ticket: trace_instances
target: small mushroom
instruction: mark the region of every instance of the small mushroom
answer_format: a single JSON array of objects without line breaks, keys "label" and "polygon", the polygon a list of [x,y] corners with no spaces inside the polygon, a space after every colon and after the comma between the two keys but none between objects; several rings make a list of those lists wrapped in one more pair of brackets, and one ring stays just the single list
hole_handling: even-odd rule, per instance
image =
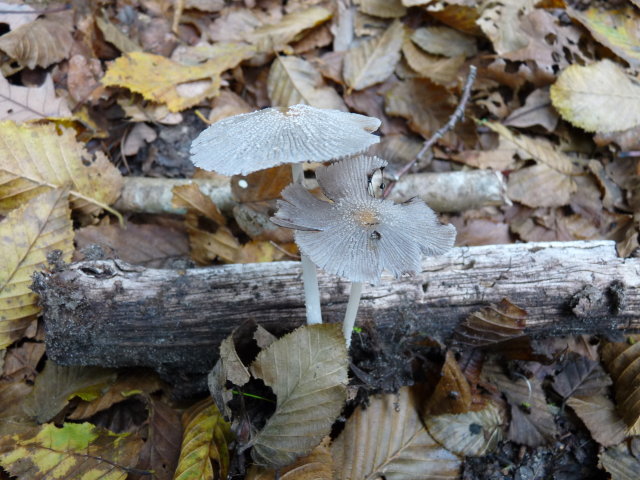
[{"label": "small mushroom", "polygon": [[380,120],[362,115],[335,110],[321,109],[302,104],[283,108],[269,108],[224,119],[215,123],[199,134],[191,145],[191,161],[198,167],[227,175],[245,174],[287,163],[295,164],[307,161],[321,162],[333,160],[360,152],[379,141],[379,137],[370,134],[380,126]]},{"label": "small mushroom", "polygon": [[[362,115],[334,110],[320,109],[301,104],[283,108],[268,108],[254,112],[230,117],[215,123],[202,132],[191,144],[191,160],[197,166],[206,170],[212,170],[225,175],[247,174],[259,170],[287,163],[292,163],[293,181],[302,184],[303,174],[301,163],[308,161],[323,162],[337,159],[360,152],[379,141],[379,137],[372,134],[380,125],[380,120]],[[307,317],[307,324],[321,323],[320,300],[316,269],[312,261],[302,252],[301,258]]]},{"label": "small mushroom", "polygon": [[272,220],[275,224],[294,229],[295,240],[301,252],[307,255],[315,264],[329,273],[341,276],[353,281],[344,326],[345,336],[349,345],[363,283],[378,284],[383,271],[387,270],[396,276],[420,271],[422,254],[433,256],[447,252],[453,245],[456,233],[454,225],[442,225],[433,211],[422,201],[415,198],[400,204],[378,197],[369,185],[375,171],[386,166],[386,161],[376,157],[359,156],[316,169],[317,181],[328,201],[317,198],[299,184],[290,184],[282,193],[283,200],[278,201],[278,210]]}]

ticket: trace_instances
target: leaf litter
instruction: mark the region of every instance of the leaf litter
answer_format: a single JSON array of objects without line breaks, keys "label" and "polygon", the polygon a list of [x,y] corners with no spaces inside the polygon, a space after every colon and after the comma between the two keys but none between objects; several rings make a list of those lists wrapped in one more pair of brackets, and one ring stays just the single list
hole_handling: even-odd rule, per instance
[{"label": "leaf litter", "polygon": [[[350,363],[334,331],[316,344],[327,358],[314,357],[306,348],[321,330],[305,327],[281,338],[257,327],[239,331],[219,352],[222,363],[210,382],[216,402],[179,402],[180,391],[141,371],[113,372],[85,367],[58,366],[45,357],[36,296],[28,288],[33,274],[62,259],[116,257],[131,263],[168,267],[296,259],[291,236],[267,222],[289,177],[281,167],[232,178],[231,187],[237,206],[231,211],[219,207],[194,184],[174,190],[174,201],[188,211],[184,218],[128,214],[129,230],[118,227],[113,206],[122,188],[122,175],[175,176],[190,174],[189,143],[209,122],[271,106],[285,107],[299,103],[369,115],[383,120],[378,153],[395,173],[414,158],[422,142],[445,124],[458,103],[470,65],[479,67],[466,117],[435,144],[431,157],[416,166],[417,171],[443,172],[488,169],[506,175],[508,205],[481,208],[453,214],[461,244],[496,244],[521,241],[613,238],[623,256],[638,255],[638,155],[637,128],[638,9],[629,4],[615,9],[604,2],[447,2],[358,0],[349,7],[335,1],[177,2],[175,10],[156,0],[117,5],[78,5],[30,13],[32,7],[1,4],[16,14],[0,14],[9,31],[0,37],[4,59],[0,89],[0,150],[0,342],[3,346],[0,381],[0,467],[17,478],[41,478],[44,467],[73,464],[77,472],[114,478],[144,478],[152,469],[159,478],[243,478],[247,465],[258,461],[245,478],[363,478],[381,472],[388,478],[540,478],[545,475],[557,478],[633,478],[638,466],[639,395],[637,337],[619,341],[591,338],[531,339],[517,298],[472,312],[449,339],[433,339],[402,324],[387,336],[370,325],[356,333]],[[310,371],[331,378],[326,409],[305,380]],[[277,438],[283,432],[293,438],[292,444]],[[303,417],[307,429],[295,430]]]}]

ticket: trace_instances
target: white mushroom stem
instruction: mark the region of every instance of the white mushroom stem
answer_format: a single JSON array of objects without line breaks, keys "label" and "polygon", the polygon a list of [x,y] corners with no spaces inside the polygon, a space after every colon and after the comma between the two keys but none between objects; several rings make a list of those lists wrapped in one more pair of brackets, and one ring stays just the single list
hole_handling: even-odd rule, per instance
[{"label": "white mushroom stem", "polygon": [[351,286],[349,298],[343,324],[343,332],[345,337],[347,348],[349,348],[353,330],[361,297],[363,284],[362,282],[353,282]]},{"label": "white mushroom stem", "polygon": [[[309,257],[301,253],[301,259],[303,278],[307,324],[309,325],[322,323],[319,286],[318,283],[316,266]],[[293,182],[302,184],[304,187],[304,171],[301,163],[291,165]]]}]

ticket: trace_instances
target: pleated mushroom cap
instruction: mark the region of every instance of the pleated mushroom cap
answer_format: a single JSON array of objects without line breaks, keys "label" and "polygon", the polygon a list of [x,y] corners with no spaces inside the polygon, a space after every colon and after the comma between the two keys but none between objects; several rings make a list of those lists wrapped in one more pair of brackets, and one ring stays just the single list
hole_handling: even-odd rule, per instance
[{"label": "pleated mushroom cap", "polygon": [[329,273],[339,275],[355,282],[378,283],[384,269],[396,276],[420,271],[422,255],[436,256],[445,253],[454,245],[456,233],[454,225],[442,225],[434,212],[421,200],[415,198],[398,205],[389,199],[374,198],[369,189],[369,179],[374,171],[387,165],[385,161],[376,157],[359,156],[316,169],[316,177],[323,192],[330,201],[324,201],[314,196],[299,184],[290,184],[282,193],[283,200],[278,200],[278,210],[271,221],[281,226],[294,229],[295,240],[302,253],[306,254],[318,266]]},{"label": "pleated mushroom cap", "polygon": [[202,132],[191,144],[191,159],[195,166],[226,175],[245,174],[283,164],[309,161],[322,162],[336,159],[361,152],[379,141],[379,137],[372,134],[380,125],[380,120],[362,115],[335,110],[321,109],[302,104],[283,108],[268,108],[250,113],[233,116],[215,123]]}]

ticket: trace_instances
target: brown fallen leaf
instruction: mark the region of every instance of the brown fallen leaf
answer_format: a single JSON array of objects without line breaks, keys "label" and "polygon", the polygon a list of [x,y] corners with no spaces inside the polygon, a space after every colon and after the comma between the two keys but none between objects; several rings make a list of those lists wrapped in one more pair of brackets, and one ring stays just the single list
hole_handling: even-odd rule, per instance
[{"label": "brown fallen leaf", "polygon": [[633,455],[628,445],[624,443],[620,445],[606,449],[599,454],[599,466],[608,472],[611,476],[612,480],[636,480],[640,469],[640,459]]},{"label": "brown fallen leaf", "polygon": [[509,174],[507,186],[507,195],[510,199],[531,207],[557,207],[567,205],[573,193],[577,191],[577,185],[571,177],[543,164],[539,164],[530,167],[526,167]]},{"label": "brown fallen leaf", "polygon": [[513,111],[504,121],[504,125],[515,127],[528,127],[536,125],[540,125],[550,132],[554,131],[559,119],[558,113],[552,108],[549,88],[541,88],[535,90],[528,95],[523,106]]},{"label": "brown fallen leaf", "polygon": [[564,367],[553,379],[552,385],[554,390],[565,399],[576,396],[583,397],[604,394],[612,382],[611,378],[602,368],[599,361],[595,361],[576,354],[570,354],[566,360]]},{"label": "brown fallen leaf", "polygon": [[455,57],[459,56],[470,57],[474,56],[477,52],[476,39],[451,28],[439,26],[430,26],[417,28],[411,35],[411,41],[417,45],[423,50],[434,55],[441,55],[449,57]]},{"label": "brown fallen leaf", "polygon": [[32,120],[48,118],[68,118],[72,115],[65,99],[57,97],[55,91],[52,79],[50,75],[46,76],[41,86],[37,87],[23,87],[11,84],[0,74],[0,120],[9,120],[20,123]]},{"label": "brown fallen leaf", "polygon": [[23,66],[33,70],[36,66],[45,68],[68,57],[73,43],[71,19],[68,11],[37,19],[30,23],[23,25],[0,37],[0,48]]},{"label": "brown fallen leaf", "polygon": [[534,10],[535,0],[517,0],[509,3],[488,2],[482,5],[479,11],[479,16],[477,23],[484,33],[491,41],[496,52],[501,55],[526,47],[529,42],[528,36],[521,30],[520,21],[521,17]]},{"label": "brown fallen leaf", "polygon": [[31,342],[27,341],[20,345],[8,349],[4,358],[4,365],[0,376],[4,379],[13,381],[18,380],[24,380],[32,382],[38,373],[36,369],[45,352],[45,344],[40,342]]},{"label": "brown fallen leaf", "polygon": [[403,17],[406,13],[406,7],[401,0],[355,0],[355,3],[360,11],[368,15],[385,18],[398,18]]},{"label": "brown fallen leaf", "polygon": [[331,456],[326,439],[322,443],[312,450],[310,454],[297,460],[292,464],[276,471],[276,470],[267,469],[253,465],[246,474],[246,480],[276,480],[276,478],[283,480],[333,480],[333,464]]},{"label": "brown fallen leaf", "polygon": [[617,445],[625,439],[627,435],[627,426],[617,413],[613,402],[603,395],[593,395],[589,396],[575,396],[568,399],[567,403],[586,426],[594,440],[605,447]]},{"label": "brown fallen leaf", "polygon": [[456,83],[458,78],[458,74],[465,62],[465,58],[461,55],[449,58],[434,55],[424,52],[416,46],[412,41],[407,38],[404,42],[402,48],[402,52],[410,67],[423,78],[427,78],[440,85],[446,86],[450,86]]},{"label": "brown fallen leaf", "polygon": [[422,411],[422,416],[449,414],[458,414],[468,412],[471,408],[472,399],[470,386],[459,366],[452,351],[448,350],[446,354],[444,363],[434,391],[429,398]]}]

